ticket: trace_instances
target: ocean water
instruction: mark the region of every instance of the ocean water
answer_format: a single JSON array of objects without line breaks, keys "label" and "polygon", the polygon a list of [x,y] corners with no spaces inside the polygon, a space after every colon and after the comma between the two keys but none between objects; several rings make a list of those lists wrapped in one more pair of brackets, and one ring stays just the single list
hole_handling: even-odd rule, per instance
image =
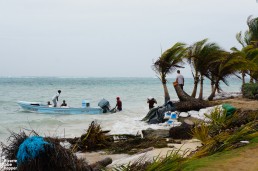
[{"label": "ocean water", "polygon": [[[0,78],[0,142],[6,143],[6,139],[10,136],[10,131],[19,132],[20,130],[25,131],[33,130],[43,136],[72,137],[79,136],[86,131],[91,121],[97,121],[101,126],[103,130],[110,130],[112,134],[135,134],[143,129],[152,128],[164,128],[163,126],[155,125],[149,125],[140,121],[148,112],[148,105],[146,101],[147,97],[152,96],[156,98],[158,103],[156,106],[164,104],[164,97],[162,85],[158,78],[70,78],[34,77],[32,78]],[[31,101],[47,103],[59,89],[62,91],[58,101],[66,100],[67,104],[72,107],[80,107],[83,99],[89,100],[91,106],[96,107],[99,101],[103,98],[107,99],[113,108],[115,104],[117,95],[121,98],[123,105],[123,111],[112,114],[91,115],[83,114],[78,115],[58,114],[41,114],[22,111],[17,104],[17,101]],[[239,79],[229,79],[230,86],[221,85],[222,89],[227,92],[240,92],[241,82]],[[175,79],[170,77],[167,83],[170,95],[172,100],[178,100],[172,84]],[[184,90],[190,95],[193,87],[193,79],[185,79],[185,85]],[[205,79],[204,86],[204,96],[210,95],[210,82]]]}]

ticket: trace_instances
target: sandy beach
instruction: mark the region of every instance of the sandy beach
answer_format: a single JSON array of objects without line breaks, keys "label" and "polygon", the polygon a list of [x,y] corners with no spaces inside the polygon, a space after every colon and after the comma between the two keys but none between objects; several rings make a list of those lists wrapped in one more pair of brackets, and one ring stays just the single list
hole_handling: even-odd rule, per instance
[{"label": "sandy beach", "polygon": [[90,164],[94,163],[107,157],[108,157],[112,158],[112,162],[113,163],[108,166],[111,167],[117,165],[121,165],[125,164],[132,163],[140,159],[145,159],[142,161],[153,161],[154,157],[158,157],[162,158],[169,154],[173,151],[175,151],[179,150],[179,154],[183,155],[186,151],[187,151],[186,155],[195,150],[196,150],[197,147],[201,146],[201,142],[199,140],[195,139],[190,139],[192,140],[185,140],[180,144],[168,143],[168,147],[166,148],[155,148],[151,147],[147,149],[142,152],[141,151],[136,154],[132,155],[124,154],[108,154],[102,151],[98,152],[93,152],[87,153],[89,152],[83,153],[76,153],[76,155],[80,158],[84,158]]},{"label": "sandy beach", "polygon": [[238,108],[240,108],[246,110],[258,110],[258,102],[257,100],[253,100],[245,98],[241,97],[243,96],[239,96],[231,99],[217,100],[213,101],[216,103],[226,103],[230,104],[235,107]]}]

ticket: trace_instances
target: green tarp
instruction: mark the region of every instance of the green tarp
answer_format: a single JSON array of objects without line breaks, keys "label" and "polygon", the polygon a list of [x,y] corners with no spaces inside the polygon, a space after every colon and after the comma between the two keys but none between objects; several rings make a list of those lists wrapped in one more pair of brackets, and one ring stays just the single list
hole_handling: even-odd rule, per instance
[{"label": "green tarp", "polygon": [[226,116],[229,116],[233,114],[236,110],[237,109],[229,104],[223,104],[222,107],[224,109],[227,111]]}]

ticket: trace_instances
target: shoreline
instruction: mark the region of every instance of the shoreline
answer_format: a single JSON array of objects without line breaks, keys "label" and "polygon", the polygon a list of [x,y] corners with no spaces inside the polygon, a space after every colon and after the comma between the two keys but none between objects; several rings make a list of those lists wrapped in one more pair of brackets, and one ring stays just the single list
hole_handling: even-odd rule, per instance
[{"label": "shoreline", "polygon": [[[195,151],[198,147],[202,146],[201,142],[194,138],[193,139],[187,140],[182,140],[182,144],[167,143],[168,147],[162,148],[155,148],[151,147],[146,149],[146,151],[141,152],[141,151],[136,154],[131,155],[125,154],[106,154],[108,153],[101,151],[97,152],[93,152],[87,153],[89,152],[81,153],[76,153],[77,157],[85,159],[90,164],[96,162],[105,158],[105,157],[109,157],[112,158],[113,162],[109,165],[106,167],[109,168],[117,165],[121,165],[136,162],[134,161],[139,161],[139,159],[144,159],[144,161],[153,161],[154,157],[162,158],[166,156],[167,154],[173,150],[180,150],[178,154],[182,154],[186,151],[184,150],[189,150],[187,153],[189,156],[190,152]],[[225,98],[213,100],[212,103],[216,104],[219,103],[221,104],[226,103],[230,104],[235,107],[239,109],[248,110],[252,109],[253,110],[258,110],[258,101],[249,99],[243,97],[237,93],[236,94],[236,95]]]},{"label": "shoreline", "polygon": [[109,157],[112,159],[112,163],[107,167],[111,167],[117,165],[121,165],[131,163],[138,161],[140,160],[138,159],[143,159],[143,161],[148,161],[152,162],[155,157],[162,158],[169,154],[173,151],[175,151],[179,150],[179,154],[183,156],[186,151],[186,156],[190,154],[191,152],[196,150],[197,148],[201,146],[201,142],[199,140],[195,139],[191,139],[189,140],[183,140],[182,139],[181,144],[172,143],[168,143],[168,147],[162,148],[156,148],[150,147],[132,155],[126,154],[106,154],[108,153],[102,151],[94,152],[75,153],[78,158],[80,158],[84,159],[90,164],[94,163],[103,159],[107,157]]}]

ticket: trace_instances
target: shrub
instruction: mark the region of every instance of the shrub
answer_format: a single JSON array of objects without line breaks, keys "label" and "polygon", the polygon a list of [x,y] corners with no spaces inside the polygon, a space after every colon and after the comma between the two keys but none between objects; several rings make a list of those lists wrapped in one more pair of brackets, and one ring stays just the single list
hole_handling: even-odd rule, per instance
[{"label": "shrub", "polygon": [[243,85],[242,88],[242,93],[244,97],[251,99],[257,99],[258,101],[258,83],[247,83]]}]

